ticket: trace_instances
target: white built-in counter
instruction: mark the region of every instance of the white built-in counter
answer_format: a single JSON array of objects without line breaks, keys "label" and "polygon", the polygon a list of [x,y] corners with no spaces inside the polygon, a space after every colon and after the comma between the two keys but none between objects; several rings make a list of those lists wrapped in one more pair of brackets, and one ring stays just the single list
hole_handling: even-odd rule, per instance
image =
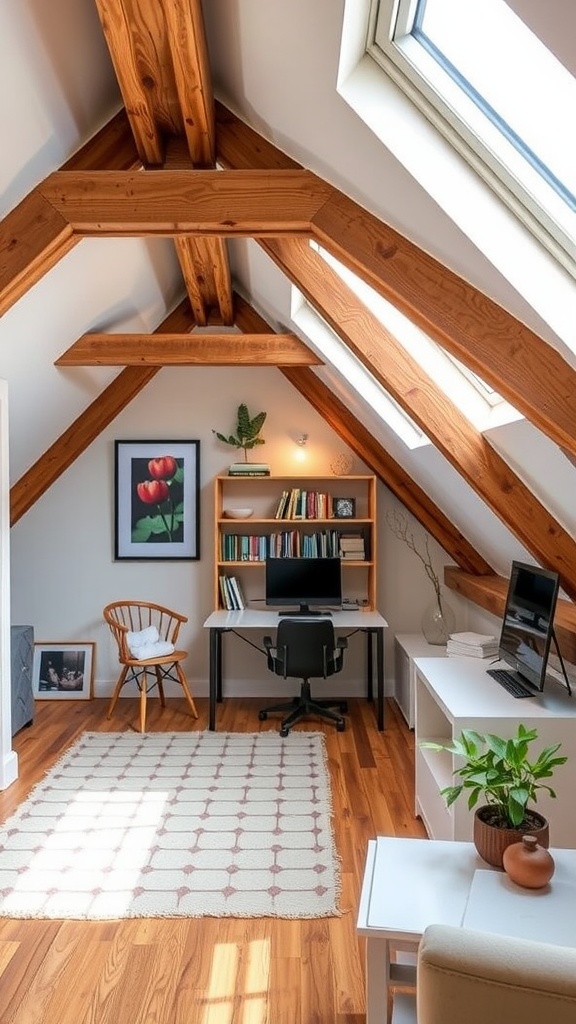
[{"label": "white built-in counter", "polygon": [[490,663],[486,658],[415,658],[415,739],[416,743],[415,810],[422,819],[431,838],[468,840],[472,838],[473,813],[467,807],[467,793],[462,794],[449,809],[439,791],[456,781],[453,772],[455,765],[452,755],[423,748],[419,745],[425,740],[448,742],[458,737],[463,728],[470,728],[482,733],[491,732],[504,737],[514,735],[520,721],[528,728],[536,728],[539,738],[532,743],[535,758],[544,747],[557,742],[562,744],[559,753],[568,756],[568,762],[556,770],[551,784],[558,797],[552,800],[546,793],[539,796],[536,808],[550,820],[550,845],[576,849],[576,696],[570,698],[563,685],[550,681],[541,695],[525,698],[514,698],[486,673]]}]

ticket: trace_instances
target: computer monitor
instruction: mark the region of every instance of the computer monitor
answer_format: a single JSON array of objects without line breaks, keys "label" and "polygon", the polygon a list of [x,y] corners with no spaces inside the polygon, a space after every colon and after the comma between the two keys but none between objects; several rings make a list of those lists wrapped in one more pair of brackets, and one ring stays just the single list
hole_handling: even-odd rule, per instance
[{"label": "computer monitor", "polygon": [[[341,563],[340,558],[306,557],[274,557],[266,559],[265,598],[266,606],[286,608],[284,613],[308,615],[326,613],[326,606],[342,606]],[[292,611],[286,610],[290,606],[297,606]]]},{"label": "computer monitor", "polygon": [[535,690],[542,691],[545,683],[548,655],[553,632],[553,623],[559,587],[558,573],[513,560],[499,644],[499,657],[509,665]]}]

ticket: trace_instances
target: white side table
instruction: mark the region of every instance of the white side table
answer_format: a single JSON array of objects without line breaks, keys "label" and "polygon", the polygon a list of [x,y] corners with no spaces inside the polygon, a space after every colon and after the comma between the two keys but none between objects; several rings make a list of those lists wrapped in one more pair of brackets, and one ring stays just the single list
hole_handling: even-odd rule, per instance
[{"label": "white side table", "polygon": [[[415,982],[415,969],[393,963],[393,951],[399,947],[416,949],[426,927],[432,922],[473,928],[540,940],[576,946],[576,925],[566,926],[566,906],[576,905],[576,850],[552,850],[556,866],[554,877],[546,890],[529,891],[513,885],[501,871],[491,868],[478,856],[473,843],[380,837],[369,842],[357,923],[358,933],[366,938],[366,1024],[381,1024],[389,1021],[389,989]],[[475,885],[488,874],[495,876],[493,886]],[[506,902],[505,920],[496,912],[504,893]],[[477,889],[479,900],[471,899]]]},{"label": "white side table", "polygon": [[446,646],[432,645],[428,643],[422,633],[395,634],[394,643],[395,699],[410,729],[414,728],[415,722],[415,670],[414,659],[418,657],[446,657]]}]

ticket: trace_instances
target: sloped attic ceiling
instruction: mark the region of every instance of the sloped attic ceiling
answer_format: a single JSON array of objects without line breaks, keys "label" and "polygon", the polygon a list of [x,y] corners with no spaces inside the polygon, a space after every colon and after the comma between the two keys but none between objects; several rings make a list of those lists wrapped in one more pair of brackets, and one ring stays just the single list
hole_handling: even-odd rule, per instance
[{"label": "sloped attic ceiling", "polygon": [[[213,351],[183,338],[196,323],[235,324],[245,332],[244,357],[277,365],[429,529],[458,564],[475,576],[505,570],[511,557],[527,555],[560,570],[566,593],[576,594],[573,501],[563,499],[574,485],[574,467],[564,453],[576,454],[573,339],[559,337],[434,204],[337,96],[335,89],[342,11],[330,0],[261,3],[257,0],[211,0],[202,7],[196,0],[63,0],[52,5],[50,18],[34,4],[11,1],[4,6],[4,67],[19,66],[9,92],[24,103],[7,116],[3,137],[16,140],[6,163],[1,275],[3,375],[14,378],[17,407],[12,409],[12,515],[18,517],[158,370],[153,343],[143,368],[144,335],[162,335],[162,364],[218,361]],[[122,331],[129,322],[132,337],[119,341],[111,371],[111,337],[89,337],[92,355],[76,350],[76,370],[64,370],[60,382],[70,416],[36,421],[28,403],[34,359],[26,365],[26,389],[16,353],[8,345],[23,306],[67,289],[67,255],[81,239],[85,273],[99,283],[102,265],[121,250],[122,286],[91,294],[83,331]],[[490,441],[478,434],[387,336],[373,342],[379,328],[358,301],[325,270],[301,240],[313,236],[512,400],[528,420],[492,430]],[[311,348],[305,356],[290,307],[290,280],[341,335],[432,440],[433,446],[410,453],[355,395],[335,400],[343,382],[332,367],[312,368]],[[58,301],[49,344],[39,337],[36,358],[56,360],[79,339]],[[475,592],[476,600],[498,613],[502,594],[501,580],[488,594]],[[114,112],[123,99],[127,109],[90,146],[78,149]],[[239,360],[238,342],[223,335],[219,341],[221,362]],[[269,336],[271,328],[283,332],[283,354]],[[221,101],[214,117],[211,80]],[[268,333],[264,349],[254,336]]]}]

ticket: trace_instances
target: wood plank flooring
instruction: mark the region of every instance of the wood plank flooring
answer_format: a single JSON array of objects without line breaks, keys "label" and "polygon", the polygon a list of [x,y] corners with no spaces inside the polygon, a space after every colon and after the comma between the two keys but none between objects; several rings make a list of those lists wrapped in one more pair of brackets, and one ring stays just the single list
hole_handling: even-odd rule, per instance
[{"label": "wood plank flooring", "polygon": [[[342,917],[298,921],[278,919],[139,919],[107,922],[51,921],[0,919],[0,1024],[365,1024],[364,942],[356,936],[355,925],[367,840],[377,835],[425,836],[421,822],[413,816],[414,739],[392,700],[386,703],[386,731],[377,732],[373,705],[354,699],[344,734],[313,719],[297,727],[325,732],[331,776],[335,835],[342,866]],[[13,741],[19,757],[20,778],[0,796],[0,817],[3,822],[62,753],[84,731],[121,731],[137,728],[138,701],[122,698],[112,721],[106,721],[107,701],[37,702],[35,724],[21,731]],[[208,700],[198,700],[199,721],[189,718],[183,700],[169,700],[164,710],[151,698],[147,722],[148,731],[184,731],[208,728]],[[258,731],[276,727],[273,717],[263,724],[258,719],[259,700],[228,699],[218,710],[218,729],[230,731]]]}]

